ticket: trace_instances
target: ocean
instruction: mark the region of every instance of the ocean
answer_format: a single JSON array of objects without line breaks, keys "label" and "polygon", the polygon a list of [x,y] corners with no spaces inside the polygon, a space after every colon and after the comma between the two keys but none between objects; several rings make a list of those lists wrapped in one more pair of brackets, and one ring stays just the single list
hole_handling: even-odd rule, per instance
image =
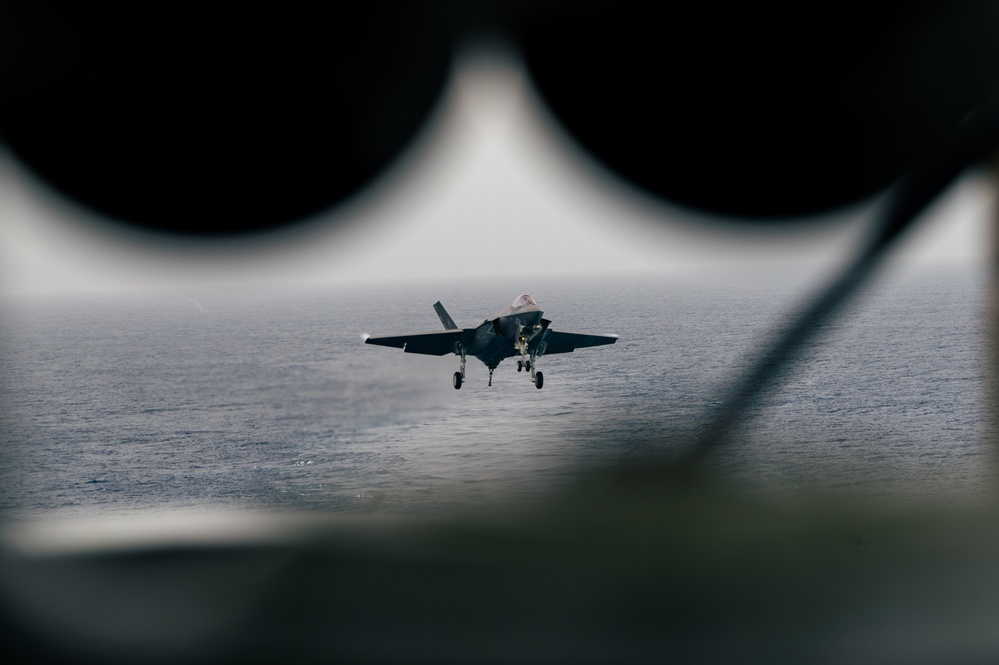
[{"label": "ocean", "polygon": [[[819,284],[791,273],[769,272],[603,278],[554,277],[411,282],[397,285],[178,288],[153,292],[5,299],[0,307],[0,510],[5,520],[120,516],[164,509],[177,511],[284,510],[421,514],[500,501],[538,501],[595,469],[670,461],[687,450],[730,384]],[[993,484],[993,457],[987,445],[987,273],[981,265],[944,268],[896,268],[878,275],[842,313],[826,323],[815,342],[751,411],[729,444],[712,453],[707,468],[723,482],[790,499],[818,493],[860,493],[872,500],[967,501],[983,496]],[[617,344],[540,359],[545,385],[538,391],[511,360],[500,365],[489,388],[485,366],[469,358],[467,382],[457,392],[450,384],[459,359],[421,356],[363,344],[361,335],[434,331],[441,326],[431,305],[440,298],[459,326],[473,326],[490,317],[524,291],[533,294],[557,330],[620,334]]]}]

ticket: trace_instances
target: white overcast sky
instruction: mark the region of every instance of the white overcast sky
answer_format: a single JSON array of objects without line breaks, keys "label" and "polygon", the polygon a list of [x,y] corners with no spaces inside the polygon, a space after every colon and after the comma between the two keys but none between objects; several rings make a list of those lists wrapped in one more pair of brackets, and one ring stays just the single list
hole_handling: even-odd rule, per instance
[{"label": "white overcast sky", "polygon": [[[57,196],[22,170],[0,146],[0,293],[24,294],[229,283],[384,281],[520,274],[615,274],[628,272],[714,270],[721,267],[783,263],[813,266],[837,261],[856,245],[871,214],[862,207],[835,215],[835,223],[784,227],[779,235],[712,225],[692,213],[655,204],[615,184],[568,142],[546,114],[514,61],[484,52],[464,58],[438,111],[422,137],[378,184],[350,203],[287,232],[271,234],[252,242],[228,241],[192,245],[123,229],[97,219]],[[983,175],[969,175],[937,204],[904,248],[907,256],[920,261],[976,260],[985,257],[987,220],[993,215],[993,189]]]}]

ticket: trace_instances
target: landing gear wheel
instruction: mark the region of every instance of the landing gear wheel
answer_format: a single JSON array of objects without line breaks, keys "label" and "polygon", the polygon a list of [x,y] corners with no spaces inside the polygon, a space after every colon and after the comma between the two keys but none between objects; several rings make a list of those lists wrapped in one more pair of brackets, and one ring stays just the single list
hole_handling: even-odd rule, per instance
[{"label": "landing gear wheel", "polygon": [[531,370],[532,364],[529,360],[525,362],[525,369],[529,371]]},{"label": "landing gear wheel", "polygon": [[543,373],[539,371],[536,372],[534,382],[537,389],[541,389],[543,386]]},{"label": "landing gear wheel", "polygon": [[517,362],[517,371],[520,372],[524,369],[524,366],[523,361],[519,360]]},{"label": "landing gear wheel", "polygon": [[460,389],[463,381],[462,377],[461,372],[455,372],[453,376],[453,385],[455,389]]}]

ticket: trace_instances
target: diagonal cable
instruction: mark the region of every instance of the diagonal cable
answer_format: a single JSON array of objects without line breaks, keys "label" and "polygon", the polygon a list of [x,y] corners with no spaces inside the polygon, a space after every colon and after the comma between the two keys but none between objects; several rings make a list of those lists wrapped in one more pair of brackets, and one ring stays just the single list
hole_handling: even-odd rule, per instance
[{"label": "diagonal cable", "polygon": [[822,293],[803,308],[787,328],[779,332],[750,368],[729,388],[721,404],[687,456],[692,461],[701,458],[709,451],[726,444],[735,428],[767,392],[774,388],[785,368],[790,367],[816,335],[820,324],[834,316],[878,266],[905,230],[911,227],[922,211],[969,167],[993,154],[999,142],[999,99],[969,115],[948,140],[920,162],[897,183],[869,244],[854,262]]}]

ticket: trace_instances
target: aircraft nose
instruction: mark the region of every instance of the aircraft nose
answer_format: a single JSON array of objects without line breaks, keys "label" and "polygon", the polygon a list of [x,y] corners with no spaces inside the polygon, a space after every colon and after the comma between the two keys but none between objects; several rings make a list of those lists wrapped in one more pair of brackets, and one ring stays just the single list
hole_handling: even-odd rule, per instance
[{"label": "aircraft nose", "polygon": [[522,327],[522,337],[526,339],[531,337],[534,329],[538,327],[541,321],[542,315],[542,311],[535,311],[531,312],[526,312],[516,318],[518,322]]}]

